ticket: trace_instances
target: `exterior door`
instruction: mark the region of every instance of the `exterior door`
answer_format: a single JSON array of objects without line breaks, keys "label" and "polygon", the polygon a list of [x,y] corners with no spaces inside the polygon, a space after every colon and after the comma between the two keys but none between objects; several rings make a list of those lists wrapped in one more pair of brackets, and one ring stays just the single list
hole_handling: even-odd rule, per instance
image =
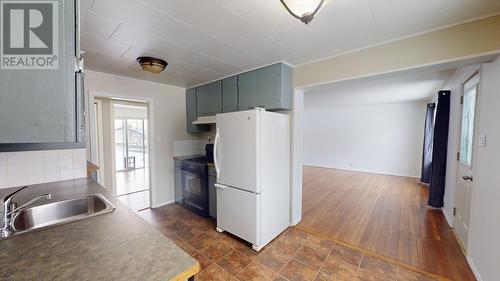
[{"label": "exterior door", "polygon": [[116,167],[116,171],[132,170],[146,167],[147,159],[147,140],[146,138],[147,134],[146,130],[147,126],[147,120],[141,119],[115,119],[115,145]]},{"label": "exterior door", "polygon": [[474,148],[474,134],[477,98],[479,90],[479,74],[477,73],[463,85],[463,89],[461,101],[462,113],[461,123],[460,146],[457,180],[457,188],[455,202],[455,215],[454,220],[455,230],[464,249],[466,249],[469,229],[471,197],[474,177],[473,172]]}]

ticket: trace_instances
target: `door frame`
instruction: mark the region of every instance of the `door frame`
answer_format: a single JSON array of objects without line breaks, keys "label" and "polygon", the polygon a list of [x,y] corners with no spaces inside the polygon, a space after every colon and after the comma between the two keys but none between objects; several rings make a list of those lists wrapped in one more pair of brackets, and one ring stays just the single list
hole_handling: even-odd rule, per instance
[{"label": "door frame", "polygon": [[[114,131],[114,102],[119,102],[123,103],[130,102],[142,102],[147,104],[148,116],[148,150],[149,156],[148,156],[150,193],[150,207],[152,208],[156,207],[157,190],[158,188],[155,178],[156,172],[156,167],[154,159],[155,146],[155,142],[154,103],[155,105],[153,98],[136,95],[125,95],[121,96],[113,93],[96,91],[89,89],[88,94],[89,103],[93,103],[95,98],[102,98],[110,100],[110,128]],[[112,172],[112,180],[111,178],[112,186],[112,195],[116,197],[116,173]],[[115,154],[114,149],[111,149],[111,159],[110,164],[112,171],[116,171],[115,162]],[[114,135],[112,132],[111,137],[111,145],[114,145]],[[95,118],[95,116],[91,116],[90,118]]]},{"label": "door frame", "polygon": [[104,174],[105,167],[103,151],[104,147],[103,141],[102,116],[102,99],[94,99],[92,104],[96,104],[96,112],[92,112],[94,119],[95,117],[94,124],[97,126],[94,128],[96,135],[92,136],[93,140],[93,147],[98,149],[92,157],[95,157],[98,162],[98,165],[100,169],[98,172],[98,180],[101,184],[105,182],[105,172]]},{"label": "door frame", "polygon": [[[464,96],[466,83],[478,75],[479,81],[477,85],[477,89],[474,113],[474,123],[472,143],[472,154],[471,163],[469,166],[461,161],[462,134],[463,116],[463,111],[464,103],[460,102],[458,129],[458,146],[457,150],[456,181],[456,186],[454,194],[453,221],[453,230],[459,244],[464,252],[467,253],[467,243],[464,243],[455,229],[457,225],[455,212],[457,204],[458,186],[461,180],[460,171],[461,165],[465,166],[471,170],[474,175],[475,163],[475,159],[477,150],[476,145],[476,139],[478,119],[478,113],[479,101],[481,94],[481,66],[475,66],[471,72],[467,74],[465,78],[460,83],[460,100],[462,100]],[[470,220],[469,223],[467,233],[470,233]],[[475,185],[472,181],[471,186]],[[472,202],[472,198],[468,199]],[[469,207],[469,212],[472,210]],[[470,196],[472,197],[472,191]]]}]

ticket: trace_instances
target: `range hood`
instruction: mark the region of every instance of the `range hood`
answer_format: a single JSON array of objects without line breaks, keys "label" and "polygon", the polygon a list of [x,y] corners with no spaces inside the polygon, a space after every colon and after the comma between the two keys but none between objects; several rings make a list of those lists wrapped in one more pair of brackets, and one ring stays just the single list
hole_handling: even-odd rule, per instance
[{"label": "range hood", "polygon": [[208,116],[198,117],[197,120],[196,120],[191,123],[195,125],[208,124],[215,124],[216,122],[216,117],[215,115],[213,116]]}]

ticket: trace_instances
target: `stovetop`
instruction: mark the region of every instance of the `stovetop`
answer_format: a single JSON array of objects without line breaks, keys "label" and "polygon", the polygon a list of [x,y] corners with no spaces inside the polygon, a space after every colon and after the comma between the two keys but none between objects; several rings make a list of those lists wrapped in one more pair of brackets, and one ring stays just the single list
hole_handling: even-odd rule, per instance
[{"label": "stovetop", "polygon": [[188,169],[194,171],[201,172],[199,173],[206,172],[207,166],[208,163],[213,162],[213,144],[207,144],[205,148],[206,155],[205,156],[201,156],[184,159],[181,163],[181,167],[184,169]]},{"label": "stovetop", "polygon": [[193,164],[197,164],[206,165],[208,162],[209,164],[209,159],[206,157],[203,156],[199,157],[189,158],[182,161],[188,162]]}]

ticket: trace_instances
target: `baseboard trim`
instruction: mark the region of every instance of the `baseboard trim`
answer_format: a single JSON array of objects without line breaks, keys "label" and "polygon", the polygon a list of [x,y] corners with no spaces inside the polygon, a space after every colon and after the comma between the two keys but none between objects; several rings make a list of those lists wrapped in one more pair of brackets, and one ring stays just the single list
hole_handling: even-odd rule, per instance
[{"label": "baseboard trim", "polygon": [[454,221],[452,216],[451,218],[449,213],[445,210],[447,209],[441,208],[442,213],[443,213],[448,224],[451,228],[454,228]]},{"label": "baseboard trim", "polygon": [[291,222],[290,226],[295,226],[301,221],[302,217],[300,215],[299,217],[293,218]]},{"label": "baseboard trim", "polygon": [[310,164],[303,164],[303,166],[321,168],[338,170],[347,171],[357,172],[364,173],[381,175],[394,176],[400,177],[411,178],[419,179],[419,176],[401,174],[393,173],[386,173],[378,171],[366,170],[358,169],[338,168],[340,167],[322,165]]},{"label": "baseboard trim", "polygon": [[477,281],[481,281],[483,280],[472,260],[468,254],[466,254],[466,259],[473,273],[477,280]]},{"label": "baseboard trim", "polygon": [[151,206],[153,207],[150,208],[157,208],[170,204],[176,202],[173,200],[169,200],[167,201],[159,202]]}]

